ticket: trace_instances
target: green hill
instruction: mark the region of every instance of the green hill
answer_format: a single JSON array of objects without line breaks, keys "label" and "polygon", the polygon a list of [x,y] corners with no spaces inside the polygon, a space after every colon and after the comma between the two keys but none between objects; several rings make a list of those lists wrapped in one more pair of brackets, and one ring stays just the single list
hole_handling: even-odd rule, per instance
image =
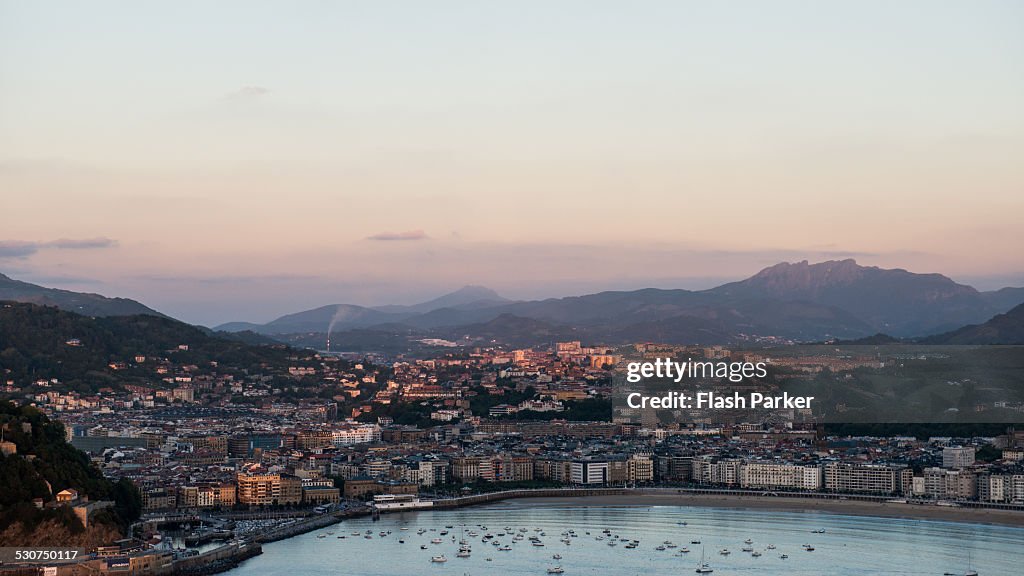
[{"label": "green hill", "polygon": [[[0,545],[24,545],[28,542],[35,544],[68,545],[70,539],[80,544],[98,544],[114,535],[122,534],[130,523],[138,518],[141,511],[141,499],[137,490],[127,479],[113,483],[105,479],[84,453],[65,442],[65,432],[62,423],[50,421],[39,409],[28,406],[19,407],[9,402],[0,402],[0,424],[5,442],[13,443],[16,450],[13,454],[0,454]],[[70,508],[49,506],[39,509],[31,502],[37,498],[52,504],[57,493],[65,489],[73,489],[91,501],[114,501],[113,508],[99,511],[87,532]]]},{"label": "green hill", "polygon": [[176,365],[195,365],[199,373],[216,363],[220,373],[260,368],[266,364],[285,365],[289,349],[279,344],[271,346],[249,344],[242,338],[222,338],[210,332],[166,317],[145,315],[94,317],[83,316],[52,307],[4,301],[0,306],[0,375],[21,384],[42,379],[58,379],[64,387],[84,393],[93,392],[102,387],[116,387],[120,385],[152,383],[155,378],[152,365],[145,368],[135,365],[134,358],[144,356],[151,361],[169,358]]},{"label": "green hill", "polygon": [[108,316],[138,314],[161,315],[160,313],[134,300],[123,298],[110,298],[97,294],[76,292],[45,287],[13,279],[0,273],[0,300],[23,302],[58,307],[65,310],[91,316]]},{"label": "green hill", "polygon": [[923,342],[933,344],[972,345],[1017,345],[1024,344],[1024,304],[1020,304],[1004,314],[999,314],[982,324],[965,326],[957,330],[923,339]]}]

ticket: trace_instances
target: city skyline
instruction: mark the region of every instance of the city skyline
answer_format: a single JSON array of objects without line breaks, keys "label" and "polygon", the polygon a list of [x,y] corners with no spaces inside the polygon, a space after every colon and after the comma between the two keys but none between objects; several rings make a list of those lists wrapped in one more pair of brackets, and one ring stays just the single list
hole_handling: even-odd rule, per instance
[{"label": "city skyline", "polygon": [[0,241],[0,273],[50,286],[134,298],[187,321],[268,320],[288,311],[337,302],[373,305],[421,301],[468,284],[487,285],[512,298],[527,299],[646,287],[704,288],[748,276],[779,261],[855,258],[862,264],[944,274],[982,289],[1024,284],[1024,266],[1015,248],[1023,244],[1020,150],[1024,149],[1024,82],[1016,71],[1024,46],[1015,26],[1024,8],[1012,2],[815,5],[788,2],[724,7],[656,2],[631,7],[588,3],[475,5],[468,3],[306,4],[285,11],[260,3],[226,3],[161,6],[0,3],[0,180],[7,217]]}]

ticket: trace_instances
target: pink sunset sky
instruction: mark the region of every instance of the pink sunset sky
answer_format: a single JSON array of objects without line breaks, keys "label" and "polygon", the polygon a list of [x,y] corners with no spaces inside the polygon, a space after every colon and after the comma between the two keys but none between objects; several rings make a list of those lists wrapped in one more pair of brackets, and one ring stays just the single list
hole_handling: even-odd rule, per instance
[{"label": "pink sunset sky", "polygon": [[941,273],[982,288],[1024,284],[1024,34],[1024,4],[1017,2],[492,2],[0,2],[0,273],[49,286],[130,297],[191,322],[266,321],[281,314],[328,303],[412,303],[470,284],[484,284],[511,298],[536,298],[647,286],[701,288],[750,275],[779,261],[855,258],[862,264]]}]

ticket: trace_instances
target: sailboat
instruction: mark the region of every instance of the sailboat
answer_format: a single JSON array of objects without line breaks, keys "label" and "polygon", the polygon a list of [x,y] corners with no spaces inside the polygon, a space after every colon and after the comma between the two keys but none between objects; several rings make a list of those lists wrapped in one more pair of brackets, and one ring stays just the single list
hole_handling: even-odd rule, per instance
[{"label": "sailboat", "polygon": [[968,554],[968,568],[964,575],[965,576],[978,576],[978,572],[971,568],[971,553],[969,549]]},{"label": "sailboat", "polygon": [[699,574],[708,574],[713,572],[713,570],[705,560],[704,549],[702,545],[702,553],[700,562],[696,568],[695,572]]}]

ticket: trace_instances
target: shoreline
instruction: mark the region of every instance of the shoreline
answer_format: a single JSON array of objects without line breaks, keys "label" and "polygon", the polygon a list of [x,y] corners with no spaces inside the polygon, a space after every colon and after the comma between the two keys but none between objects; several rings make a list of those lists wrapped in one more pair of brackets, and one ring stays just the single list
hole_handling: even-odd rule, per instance
[{"label": "shoreline", "polygon": [[[604,508],[668,506],[741,509],[767,511],[817,513],[883,519],[899,519],[1024,528],[1024,512],[1000,509],[947,507],[928,504],[912,504],[882,501],[825,499],[794,496],[779,497],[743,494],[676,492],[663,493],[638,490],[628,490],[623,492],[582,495],[554,495],[506,496],[445,507],[439,506],[409,510],[394,511],[394,513],[443,512],[479,507],[516,506],[527,508],[541,508],[549,506],[587,507]],[[290,539],[346,520],[372,516],[369,510],[358,510],[345,515],[333,515],[333,521],[309,522],[292,525],[287,534],[266,534],[256,542],[267,543]],[[247,560],[243,560],[234,567],[243,566]]]},{"label": "shoreline", "polygon": [[932,505],[854,500],[840,500],[813,498],[718,494],[699,494],[682,492],[666,494],[650,493],[630,493],[619,495],[534,497],[497,500],[492,502],[513,502],[528,506],[557,504],[584,507],[600,507],[681,506],[731,508],[770,511],[806,512],[881,518],[894,518],[994,525],[1013,527],[1024,527],[1024,512],[997,509],[950,507]]}]

